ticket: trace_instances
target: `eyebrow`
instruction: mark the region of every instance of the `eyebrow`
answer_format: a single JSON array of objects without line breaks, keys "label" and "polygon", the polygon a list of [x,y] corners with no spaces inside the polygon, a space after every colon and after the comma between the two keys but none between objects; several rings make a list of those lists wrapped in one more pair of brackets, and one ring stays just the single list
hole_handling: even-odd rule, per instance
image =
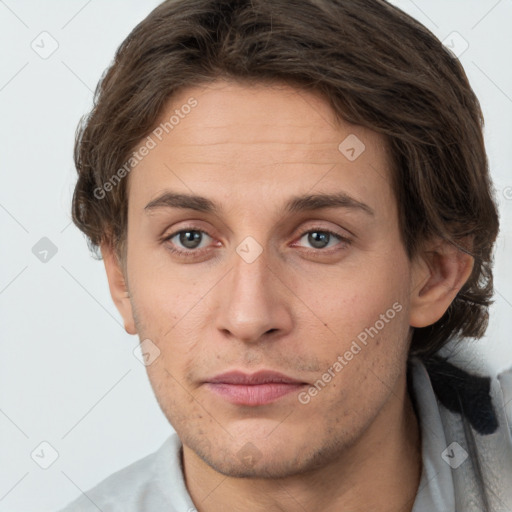
[{"label": "eyebrow", "polygon": [[[366,204],[357,200],[344,192],[339,192],[330,194],[325,193],[309,194],[291,197],[283,207],[283,213],[294,213],[302,211],[308,211],[317,210],[325,208],[343,208],[362,211],[374,217],[375,214],[374,210]],[[148,203],[144,209],[147,213],[162,208],[172,208],[191,209],[196,211],[218,215],[222,214],[222,208],[217,204],[211,200],[205,197],[196,195],[177,193],[166,191]]]}]

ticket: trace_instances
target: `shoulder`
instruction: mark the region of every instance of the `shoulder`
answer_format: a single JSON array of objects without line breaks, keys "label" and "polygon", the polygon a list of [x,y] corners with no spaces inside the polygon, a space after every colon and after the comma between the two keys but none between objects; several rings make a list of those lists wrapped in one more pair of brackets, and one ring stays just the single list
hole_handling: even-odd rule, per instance
[{"label": "shoulder", "polygon": [[[169,481],[172,481],[172,473],[178,463],[179,440],[176,434],[172,434],[156,451],[113,473],[95,486],[83,493],[59,512],[108,512],[128,512],[162,510],[171,510],[169,498]],[[164,477],[167,482],[166,486],[160,485]]]},{"label": "shoulder", "polygon": [[507,423],[508,431],[512,441],[512,366],[510,368],[504,371],[500,372],[497,376],[497,380],[499,388],[498,392],[499,396],[498,400],[503,404],[504,414],[505,419]]},{"label": "shoulder", "polygon": [[[432,425],[432,417],[437,417],[441,420],[436,439],[442,439],[442,445],[430,453],[430,460],[439,463],[438,468],[447,469],[439,462],[440,456],[451,467],[451,471],[443,476],[453,490],[457,510],[503,510],[505,504],[512,511],[512,437],[511,433],[512,417],[512,368],[499,373],[490,371],[485,361],[471,361],[465,364],[462,357],[452,363],[442,356],[432,356],[418,364],[416,373],[420,386],[419,396],[430,407],[422,419]],[[442,455],[454,442],[459,446],[460,463],[455,467]],[[447,456],[453,458],[453,448]]]}]

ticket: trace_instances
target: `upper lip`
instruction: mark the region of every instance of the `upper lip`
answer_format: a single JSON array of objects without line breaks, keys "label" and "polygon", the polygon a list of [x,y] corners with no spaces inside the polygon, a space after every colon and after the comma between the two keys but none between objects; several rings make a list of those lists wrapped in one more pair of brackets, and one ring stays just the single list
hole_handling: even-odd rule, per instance
[{"label": "upper lip", "polygon": [[213,383],[239,384],[240,385],[254,385],[270,383],[302,384],[305,383],[274,371],[262,370],[252,374],[248,374],[241,371],[232,371],[221,374],[207,380],[206,382]]}]

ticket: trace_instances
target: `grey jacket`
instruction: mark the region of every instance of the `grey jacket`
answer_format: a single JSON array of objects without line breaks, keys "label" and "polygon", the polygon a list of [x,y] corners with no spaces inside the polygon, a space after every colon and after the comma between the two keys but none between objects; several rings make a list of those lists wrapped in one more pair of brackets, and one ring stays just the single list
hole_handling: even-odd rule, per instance
[{"label": "grey jacket", "polygon": [[[512,367],[494,378],[473,374],[439,356],[435,356],[426,361],[412,360],[410,370],[413,389],[423,434],[423,473],[417,498],[413,512],[424,512],[421,505],[422,487],[428,489],[424,494],[433,494],[433,508],[424,509],[445,512],[512,512]],[[428,485],[428,480],[436,483],[433,487]]]}]

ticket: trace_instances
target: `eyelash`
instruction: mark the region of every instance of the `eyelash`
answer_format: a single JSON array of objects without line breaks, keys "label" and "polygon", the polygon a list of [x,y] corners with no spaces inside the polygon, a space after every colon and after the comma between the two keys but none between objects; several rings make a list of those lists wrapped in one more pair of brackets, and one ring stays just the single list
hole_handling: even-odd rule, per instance
[{"label": "eyelash", "polygon": [[[304,235],[314,232],[326,233],[339,239],[342,244],[350,245],[352,240],[328,229],[318,227],[316,228],[311,228],[301,233],[299,237],[299,241]],[[161,242],[168,242],[177,235],[178,235],[184,232],[188,232],[192,231],[207,234],[210,238],[214,238],[209,233],[204,230],[195,228],[194,226],[190,226],[181,229],[163,238]],[[168,250],[172,253],[184,258],[194,257],[208,249],[190,250],[179,250],[169,246]],[[332,248],[327,250],[321,249],[306,249],[306,252],[311,253],[316,253],[321,252],[325,254],[331,254],[340,250],[339,248],[333,250]]]}]

